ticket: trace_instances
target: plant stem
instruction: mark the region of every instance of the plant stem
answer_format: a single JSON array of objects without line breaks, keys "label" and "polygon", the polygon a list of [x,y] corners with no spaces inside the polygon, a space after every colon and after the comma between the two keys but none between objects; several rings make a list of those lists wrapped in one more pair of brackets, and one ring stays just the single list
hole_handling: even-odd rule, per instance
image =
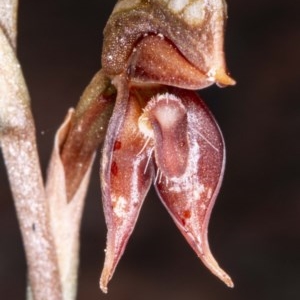
[{"label": "plant stem", "polygon": [[58,266],[54,244],[49,224],[49,213],[46,204],[46,199],[36,145],[35,128],[30,108],[30,102],[28,93],[19,64],[15,56],[15,53],[4,32],[0,29],[0,126],[0,142],[8,174],[23,239],[28,267],[29,283],[32,290],[33,299],[61,299],[61,288],[59,278]]}]

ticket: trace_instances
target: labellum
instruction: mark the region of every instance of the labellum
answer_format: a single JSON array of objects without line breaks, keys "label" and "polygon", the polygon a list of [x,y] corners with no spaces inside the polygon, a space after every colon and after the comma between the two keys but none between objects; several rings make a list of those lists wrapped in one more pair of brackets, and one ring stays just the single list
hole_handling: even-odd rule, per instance
[{"label": "labellum", "polygon": [[225,148],[221,132],[215,120],[202,100],[193,90],[201,89],[215,83],[223,86],[235,84],[234,80],[227,75],[224,59],[223,46],[223,30],[226,17],[226,3],[221,0],[200,0],[196,1],[170,0],[119,0],[116,5],[104,31],[104,43],[102,57],[103,74],[110,79],[117,92],[116,103],[108,127],[104,144],[101,168],[101,176],[104,210],[108,230],[105,262],[99,285],[103,291],[107,293],[107,286],[122,255],[137,220],[142,204],[151,185],[153,183],[161,200],[185,238],[206,266],[230,287],[234,286],[229,276],[220,268],[210,252],[207,236],[207,232],[210,215],[222,181],[225,161]]}]

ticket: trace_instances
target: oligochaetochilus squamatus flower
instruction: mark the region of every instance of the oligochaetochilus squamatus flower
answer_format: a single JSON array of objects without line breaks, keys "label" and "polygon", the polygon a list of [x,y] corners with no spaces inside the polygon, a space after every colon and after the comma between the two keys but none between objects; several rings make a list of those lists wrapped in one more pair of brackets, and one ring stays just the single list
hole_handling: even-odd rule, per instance
[{"label": "oligochaetochilus squamatus flower", "polygon": [[[71,108],[56,135],[45,187],[43,185],[35,147],[34,127],[29,106],[29,99],[15,52],[6,36],[7,30],[2,33],[3,57],[3,87],[1,145],[9,173],[25,246],[29,269],[30,290],[36,299],[70,299],[75,297],[79,245],[78,236],[84,198],[96,150],[105,137],[101,167],[101,183],[105,216],[108,230],[105,262],[100,281],[100,288],[107,293],[107,286],[122,255],[137,220],[142,204],[152,182],[161,200],[185,238],[206,266],[229,286],[233,286],[231,279],[219,266],[210,252],[207,236],[209,218],[222,181],[225,161],[225,148],[222,135],[216,122],[204,103],[194,91],[216,83],[221,86],[234,85],[234,81],[226,72],[223,47],[224,25],[227,16],[225,0],[118,0],[105,29],[102,57],[102,67],[85,90],[75,110]],[[23,160],[32,176],[20,179],[24,173]],[[41,261],[36,261],[36,253],[41,254]],[[21,121],[13,115],[15,111],[21,116]],[[12,11],[15,18],[15,4]]]},{"label": "oligochaetochilus squamatus flower", "polygon": [[178,1],[166,0],[136,1],[120,0],[116,5],[104,31],[104,42],[102,58],[103,71],[117,91],[116,102],[108,127],[104,144],[101,168],[101,177],[104,211],[108,230],[105,262],[100,281],[100,288],[106,293],[108,283],[111,278],[133,230],[146,194],[153,183],[161,200],[185,238],[203,262],[212,272],[229,286],[233,286],[231,279],[219,266],[210,251],[207,236],[207,230],[210,216],[223,176],[225,160],[225,148],[221,132],[215,120],[202,100],[193,90],[201,89],[215,83],[224,86],[236,83],[226,73],[223,49],[223,29],[226,16],[226,5],[223,0]]},{"label": "oligochaetochilus squamatus flower", "polygon": [[118,0],[104,31],[104,39],[102,57],[102,69],[96,74],[84,93],[75,111],[70,111],[68,120],[61,131],[68,131],[67,136],[62,139],[60,155],[64,166],[67,198],[70,202],[93,160],[95,150],[104,138],[101,167],[101,184],[105,217],[108,230],[104,268],[100,280],[100,288],[107,293],[107,285],[113,274],[133,230],[146,194],[153,183],[161,200],[185,238],[205,265],[218,277],[229,286],[233,286],[231,279],[218,265],[210,251],[207,236],[207,232],[210,215],[222,181],[225,161],[225,148],[221,132],[215,120],[204,103],[194,91],[216,83],[221,86],[234,85],[234,80],[227,75],[223,49],[224,24],[227,17],[226,3],[222,0]]}]

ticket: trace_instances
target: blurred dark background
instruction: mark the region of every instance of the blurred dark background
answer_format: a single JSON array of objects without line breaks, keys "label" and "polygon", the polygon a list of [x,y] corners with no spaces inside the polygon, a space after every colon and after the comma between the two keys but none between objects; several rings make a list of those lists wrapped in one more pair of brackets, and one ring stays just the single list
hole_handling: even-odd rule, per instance
[{"label": "blurred dark background", "polygon": [[[212,251],[221,265],[232,277],[236,285],[234,289],[227,288],[206,269],[189,247],[175,226],[153,191],[147,198],[132,238],[111,282],[108,295],[102,294],[98,287],[98,281],[103,262],[106,230],[101,203],[98,170],[100,164],[96,161],[84,212],[81,234],[81,261],[79,275],[78,299],[137,300],[200,300],[263,300],[300,299],[300,95],[299,77],[300,73],[300,0],[258,0],[250,1],[228,0],[229,17],[226,35],[226,53],[228,66],[237,83],[235,87],[223,89],[213,87],[200,91],[215,115],[224,134],[227,146],[227,165],[224,182],[211,218],[209,235]],[[21,0],[19,10],[18,54],[32,99],[32,107],[36,122],[41,163],[45,173],[51,149],[54,134],[69,107],[74,106],[94,73],[100,68],[100,56],[102,44],[102,30],[115,2],[111,0],[84,0],[37,1]],[[2,159],[0,165],[0,299],[25,299],[26,269],[21,238]]]}]

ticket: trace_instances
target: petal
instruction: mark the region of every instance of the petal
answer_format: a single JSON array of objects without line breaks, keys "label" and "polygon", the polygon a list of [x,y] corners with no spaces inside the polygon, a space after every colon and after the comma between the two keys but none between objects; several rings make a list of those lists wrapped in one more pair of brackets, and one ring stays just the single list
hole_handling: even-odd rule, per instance
[{"label": "petal", "polygon": [[132,81],[141,82],[157,83],[190,89],[201,89],[213,84],[212,80],[204,73],[203,73],[189,62],[184,57],[173,44],[161,35],[150,35],[143,38],[136,47],[128,63],[129,65],[129,72]]},{"label": "petal", "polygon": [[[172,93],[176,95],[176,98],[180,99],[187,112],[187,123],[185,134],[188,141],[187,147],[183,147],[188,157],[185,166],[185,170],[180,177],[175,174],[165,172],[165,166],[161,165],[161,161],[165,160],[167,155],[173,155],[167,159],[172,160],[174,165],[177,165],[180,158],[177,151],[172,152],[172,148],[176,149],[176,140],[171,134],[168,138],[174,138],[173,142],[169,142],[171,149],[167,150],[163,152],[155,150],[157,169],[157,179],[155,185],[162,201],[171,215],[180,230],[188,242],[203,262],[212,272],[229,286],[233,286],[231,279],[219,266],[211,253],[208,242],[207,233],[210,214],[219,190],[222,180],[225,162],[225,148],[222,135],[215,120],[199,97],[193,92],[173,89]],[[155,149],[163,148],[163,144],[154,129],[154,139]],[[182,136],[178,139],[182,140]]]},{"label": "petal", "polygon": [[150,34],[157,34],[169,40],[187,61],[205,75],[211,84],[216,83],[223,86],[235,84],[235,81],[226,74],[226,67],[223,48],[224,40],[224,28],[227,17],[226,4],[224,0],[189,0],[185,1],[159,0],[144,1],[140,0],[119,0],[116,5],[108,21],[104,31],[104,39],[102,57],[102,64],[103,68],[107,74],[112,76],[126,72],[128,65],[128,60],[131,55],[136,49],[137,44],[146,36]]},{"label": "petal", "polygon": [[114,82],[117,86],[118,94],[117,102],[108,129],[103,151],[101,176],[103,196],[104,211],[108,230],[105,262],[100,281],[100,286],[103,291],[107,293],[107,285],[112,276],[117,264],[123,253],[129,238],[133,230],[139,214],[141,206],[152,182],[153,172],[151,161],[151,147],[146,138],[139,130],[138,125],[138,119],[141,113],[140,99],[126,88],[127,82],[122,77],[118,77]]}]

